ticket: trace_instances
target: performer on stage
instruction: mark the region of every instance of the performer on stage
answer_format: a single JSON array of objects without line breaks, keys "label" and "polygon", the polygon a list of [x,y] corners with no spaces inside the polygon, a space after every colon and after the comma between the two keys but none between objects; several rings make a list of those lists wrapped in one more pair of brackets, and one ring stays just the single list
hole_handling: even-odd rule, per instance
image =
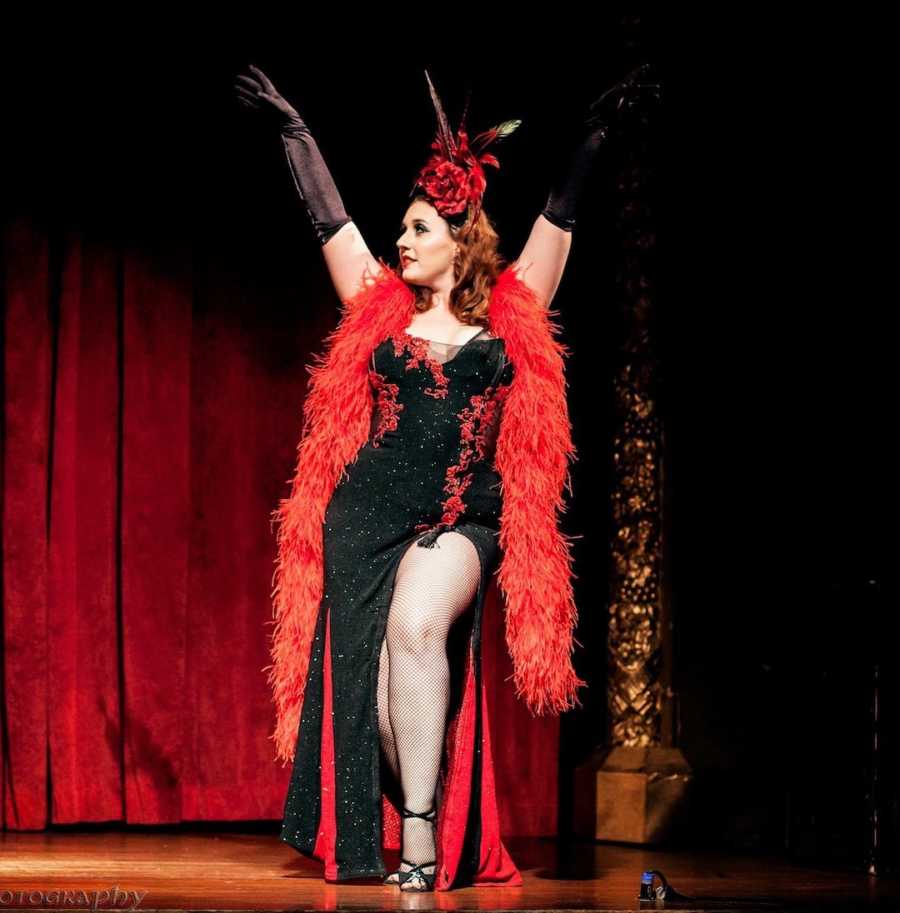
[{"label": "performer on stage", "polygon": [[323,861],[328,882],[386,874],[382,850],[395,848],[387,821],[402,815],[401,866],[383,880],[405,891],[446,890],[464,885],[521,885],[522,879],[500,838],[481,655],[481,622],[485,592],[495,569],[504,603],[506,642],[512,660],[516,692],[535,714],[558,713],[576,705],[581,685],[571,661],[577,613],[573,598],[570,544],[558,527],[573,449],[566,403],[563,355],[548,309],[566,265],[581,186],[617,112],[628,108],[648,84],[641,66],[591,105],[581,139],[555,183],[517,262],[507,266],[498,254],[498,237],[482,205],[486,165],[500,167],[485,147],[511,134],[521,122],[509,120],[469,141],[462,118],[454,136],[426,71],[439,129],[398,225],[398,267],[374,258],[348,214],[308,125],[257,66],[235,86],[239,101],[270,120],[281,138],[297,191],[308,210],[342,306],[341,320],[311,372],[292,493],[273,514],[279,529],[270,674],[276,710],[276,757],[293,764],[281,838],[303,854]]}]

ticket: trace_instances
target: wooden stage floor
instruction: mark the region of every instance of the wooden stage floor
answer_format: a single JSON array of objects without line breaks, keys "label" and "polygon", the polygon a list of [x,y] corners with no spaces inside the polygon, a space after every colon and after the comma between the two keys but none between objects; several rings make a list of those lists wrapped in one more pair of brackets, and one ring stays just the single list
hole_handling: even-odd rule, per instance
[{"label": "wooden stage floor", "polygon": [[[83,830],[59,828],[37,833],[7,832],[0,835],[0,911],[26,909],[103,909],[235,911],[368,910],[540,911],[545,910],[627,911],[645,909],[764,911],[900,911],[900,879],[896,876],[877,879],[846,867],[791,863],[773,856],[743,856],[711,851],[649,850],[618,845],[580,843],[564,848],[552,840],[510,839],[504,841],[524,878],[522,888],[463,888],[448,892],[407,894],[371,879],[327,885],[321,877],[321,865],[306,860],[274,835],[211,829],[203,833],[159,829]],[[642,871],[660,869],[671,887],[691,900],[641,903],[638,898]],[[397,854],[388,854],[386,862],[395,868]]]}]

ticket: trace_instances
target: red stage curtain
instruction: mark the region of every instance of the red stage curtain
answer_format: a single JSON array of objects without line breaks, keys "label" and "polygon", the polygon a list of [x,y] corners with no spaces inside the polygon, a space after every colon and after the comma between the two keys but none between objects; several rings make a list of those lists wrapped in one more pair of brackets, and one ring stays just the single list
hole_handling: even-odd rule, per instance
[{"label": "red stage curtain", "polygon": [[[290,770],[273,760],[273,710],[263,668],[267,663],[275,541],[269,514],[289,491],[307,376],[305,368],[337,319],[337,297],[318,285],[300,305],[240,274],[236,265],[197,253],[188,243],[148,244],[94,238],[73,229],[60,232],[26,218],[3,225],[3,331],[2,546],[3,726],[1,749],[4,828],[25,829],[84,822],[173,823],[185,820],[280,820]],[[513,695],[495,583],[488,599],[484,645],[503,836],[556,834],[558,718],[534,720]]]}]

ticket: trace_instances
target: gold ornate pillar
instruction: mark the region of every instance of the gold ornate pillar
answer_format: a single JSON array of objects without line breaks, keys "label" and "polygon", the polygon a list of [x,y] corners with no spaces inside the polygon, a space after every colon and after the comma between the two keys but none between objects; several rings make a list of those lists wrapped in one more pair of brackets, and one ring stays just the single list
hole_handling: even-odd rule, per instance
[{"label": "gold ornate pillar", "polygon": [[620,201],[618,227],[623,246],[618,279],[623,335],[614,383],[615,413],[609,578],[607,669],[608,740],[587,763],[576,770],[574,827],[576,834],[594,839],[653,844],[665,838],[684,804],[692,773],[680,750],[673,746],[671,670],[671,623],[665,566],[667,512],[665,508],[665,433],[659,407],[660,367],[654,343],[654,291],[651,274],[656,240],[647,191],[652,179],[646,132],[635,128],[617,185]]}]

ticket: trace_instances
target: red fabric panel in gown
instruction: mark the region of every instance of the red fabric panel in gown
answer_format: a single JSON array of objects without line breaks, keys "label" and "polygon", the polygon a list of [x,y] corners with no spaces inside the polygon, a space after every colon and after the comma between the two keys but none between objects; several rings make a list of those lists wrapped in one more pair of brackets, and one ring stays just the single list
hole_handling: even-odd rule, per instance
[{"label": "red fabric panel in gown", "polygon": [[[481,695],[483,744],[482,749],[481,817],[481,853],[479,869],[476,878],[476,884],[483,885],[521,886],[523,882],[519,871],[512,860],[501,839],[490,737],[490,724],[488,710],[488,697],[482,673]],[[482,653],[482,672],[484,667],[483,651]]]},{"label": "red fabric panel in gown", "polygon": [[[464,694],[457,714],[448,721],[447,738],[449,762],[442,803],[437,820],[436,833],[437,845],[435,890],[450,890],[456,877],[463,847],[471,797],[471,784],[474,762],[477,705],[480,701],[482,717],[481,835],[478,870],[474,877],[473,886],[522,886],[522,877],[501,840],[490,740],[487,695],[483,677],[477,696],[471,634],[466,659]],[[338,868],[335,857],[336,831],[331,665],[330,611],[326,616],[325,632],[320,797],[321,818],[313,855],[324,863],[324,880],[337,883]],[[383,811],[382,850],[398,850],[401,844],[399,811],[384,794],[382,800]]]},{"label": "red fabric panel in gown", "polygon": [[481,804],[481,833],[478,868],[473,880],[474,886],[522,886],[522,878],[501,840],[490,741],[486,691],[484,684],[483,654],[480,693],[476,694],[471,637],[466,662],[464,693],[459,711],[448,726],[450,760],[442,807],[439,811],[437,826],[437,858],[435,890],[450,890],[456,876],[463,844],[470,803],[472,774],[475,748],[477,702],[480,702],[482,715]]}]

